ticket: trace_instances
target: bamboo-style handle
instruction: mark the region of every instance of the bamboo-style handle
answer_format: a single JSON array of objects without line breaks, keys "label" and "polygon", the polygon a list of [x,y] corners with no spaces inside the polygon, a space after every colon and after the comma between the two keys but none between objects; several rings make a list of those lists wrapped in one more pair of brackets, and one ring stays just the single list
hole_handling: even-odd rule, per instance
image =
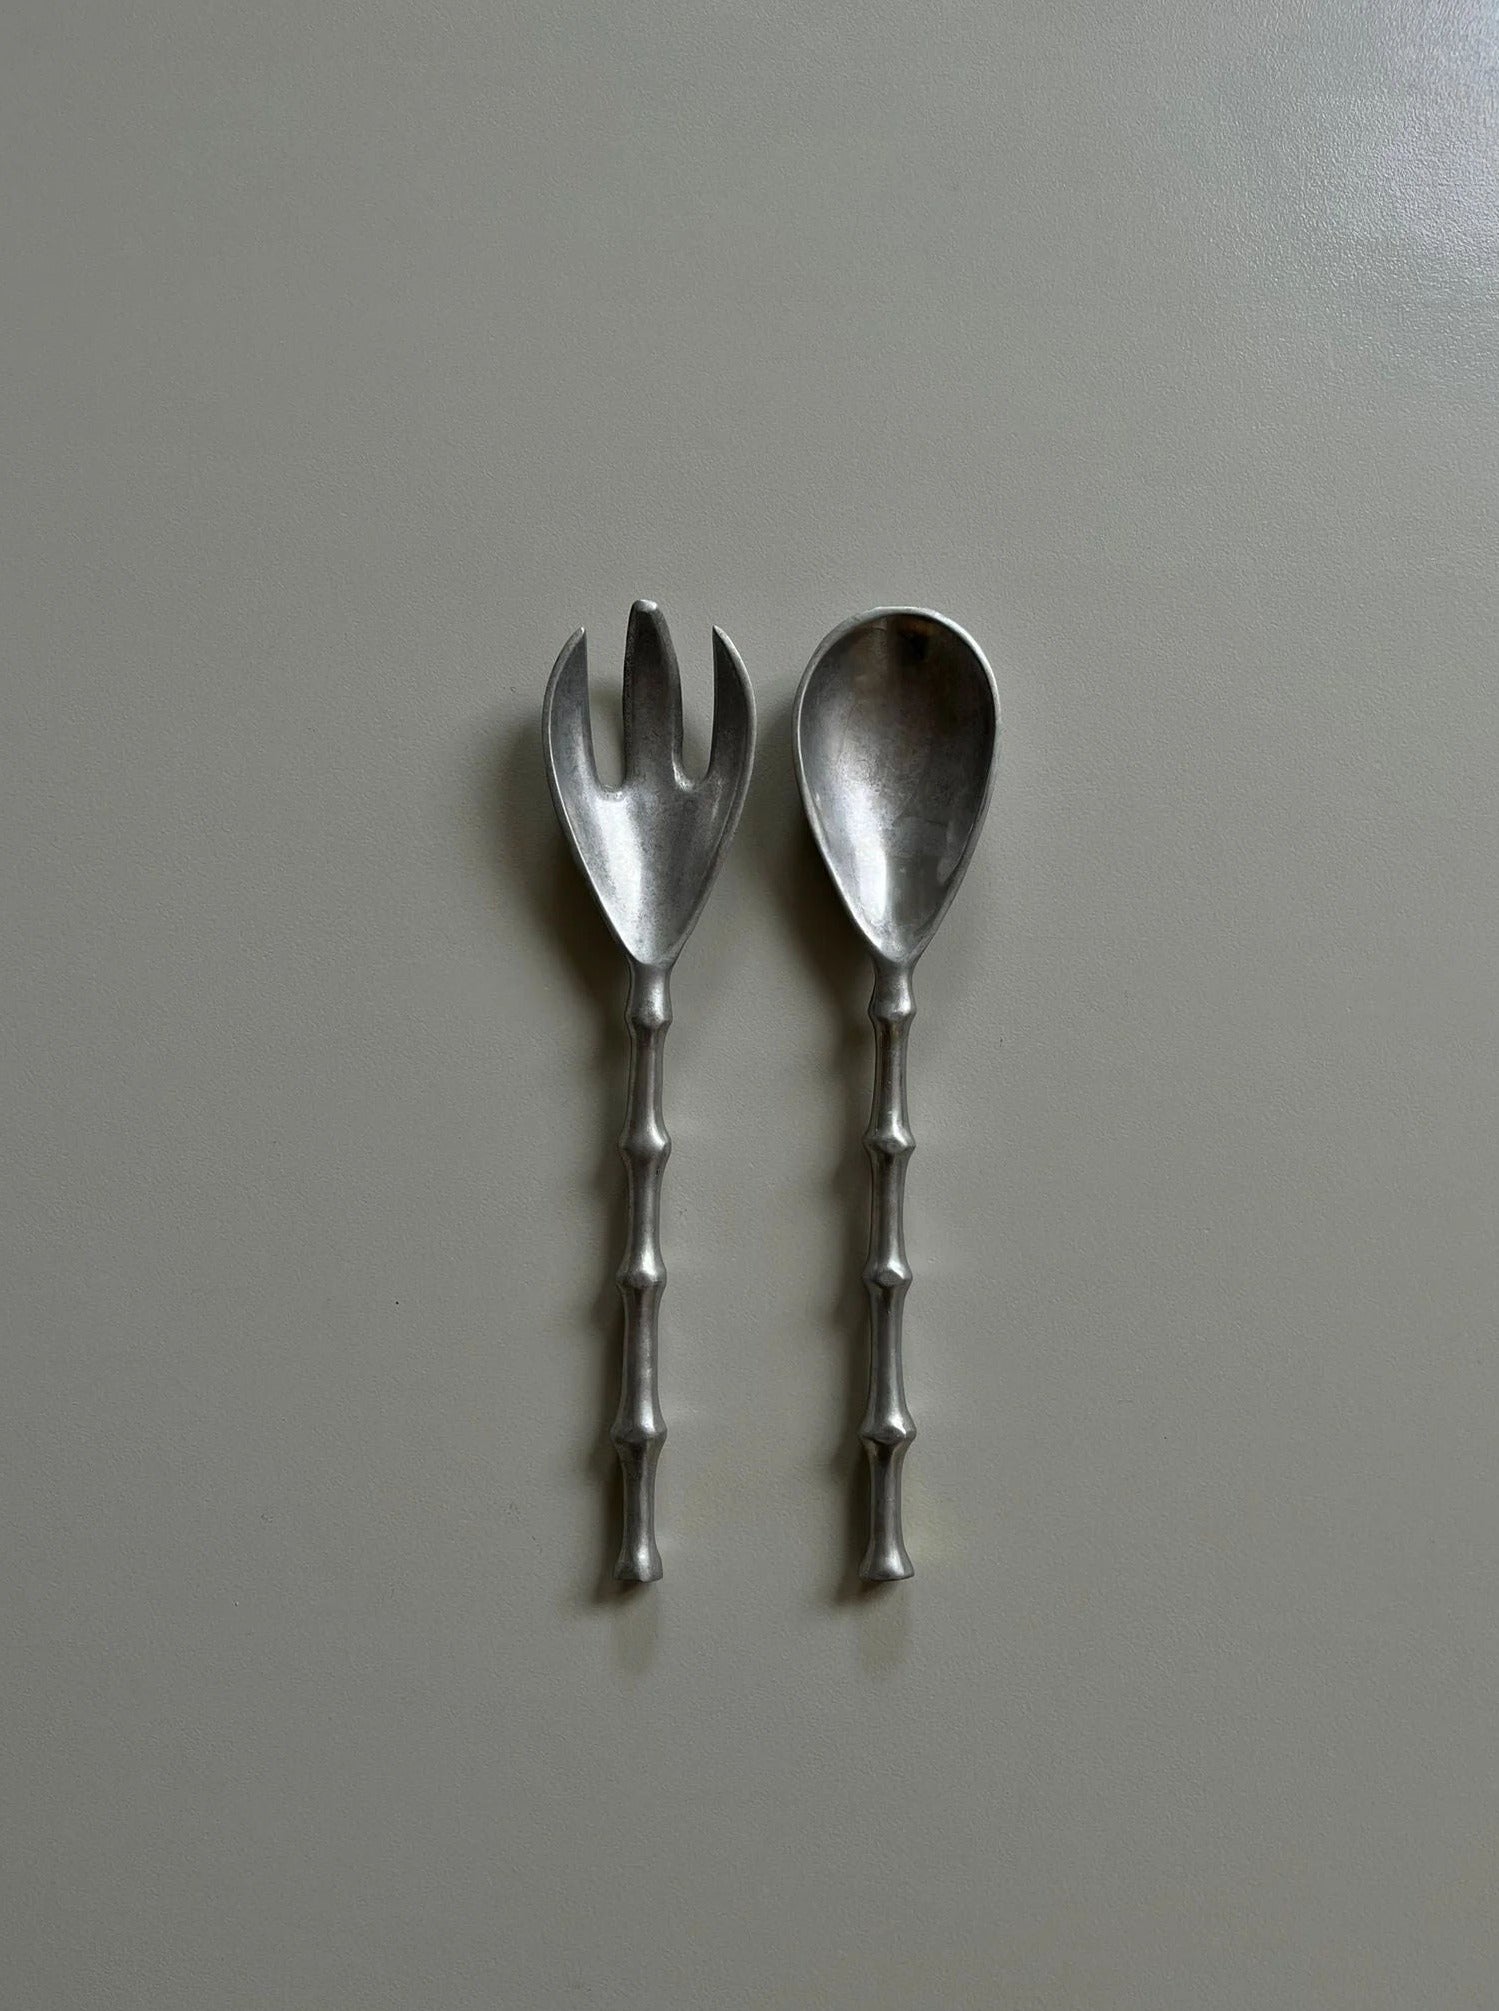
[{"label": "bamboo-style handle", "polygon": [[663,1569],[654,1529],[655,1473],[666,1429],[659,1406],[657,1371],[657,1316],[666,1276],[659,1238],[661,1181],[671,1147],[663,1116],[663,1046],[672,1017],[668,969],[632,963],[626,1019],[631,1034],[626,1119],[619,1143],[627,1174],[627,1236],[625,1254],[616,1275],[624,1307],[621,1395],[610,1435],[620,1459],[623,1482],[623,1540],[614,1575],[622,1583],[647,1583],[662,1578]]},{"label": "bamboo-style handle", "polygon": [[904,1248],[903,1213],[906,1166],[914,1146],[906,1103],[907,1034],[915,1009],[910,969],[879,964],[869,1011],[875,1029],[876,1061],[872,1112],[864,1140],[872,1166],[871,1236],[864,1278],[870,1301],[870,1377],[868,1403],[859,1434],[868,1455],[870,1486],[870,1539],[859,1573],[864,1581],[881,1582],[911,1578],[914,1569],[903,1542],[901,1523],[901,1467],[916,1430],[906,1404],[902,1364],[902,1310],[912,1276]]}]

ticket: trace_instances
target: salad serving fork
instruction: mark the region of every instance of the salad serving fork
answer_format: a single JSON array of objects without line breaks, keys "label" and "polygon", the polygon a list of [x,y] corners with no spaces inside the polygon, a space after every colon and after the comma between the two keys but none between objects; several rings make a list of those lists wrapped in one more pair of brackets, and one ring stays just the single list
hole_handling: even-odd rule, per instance
[{"label": "salad serving fork", "polygon": [[655,1476],[666,1428],[658,1395],[658,1316],[667,1276],[660,1245],[660,1183],[671,1146],[663,1115],[663,1043],[672,1018],[669,976],[713,885],[739,820],[752,768],[755,732],[754,697],[741,660],[727,634],[713,629],[714,717],[708,765],[701,778],[689,778],[683,769],[681,692],[677,662],[664,617],[654,602],[639,600],[629,617],[623,676],[623,776],[618,788],[604,787],[597,772],[590,724],[586,636],[580,628],[565,645],[550,676],[543,707],[545,758],[555,808],[574,854],[628,963],[629,1062],[625,1125],[619,1142],[627,1177],[627,1248],[616,1275],[623,1303],[622,1383],[618,1412],[611,1429],[623,1480],[623,1539],[614,1575],[623,1584],[659,1580],[663,1568],[655,1532]]}]

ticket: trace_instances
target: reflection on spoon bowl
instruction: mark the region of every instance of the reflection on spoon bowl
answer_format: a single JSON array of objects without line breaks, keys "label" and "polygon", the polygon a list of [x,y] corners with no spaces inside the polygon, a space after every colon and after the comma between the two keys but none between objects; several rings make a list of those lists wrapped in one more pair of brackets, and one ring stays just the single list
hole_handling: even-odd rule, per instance
[{"label": "reflection on spoon bowl", "polygon": [[878,961],[909,968],[929,943],[961,879],[983,820],[991,786],[999,726],[998,697],[992,673],[973,639],[939,614],[913,609],[883,609],[841,625],[822,643],[803,680],[796,703],[794,734],[796,766],[813,833],[841,897]]}]

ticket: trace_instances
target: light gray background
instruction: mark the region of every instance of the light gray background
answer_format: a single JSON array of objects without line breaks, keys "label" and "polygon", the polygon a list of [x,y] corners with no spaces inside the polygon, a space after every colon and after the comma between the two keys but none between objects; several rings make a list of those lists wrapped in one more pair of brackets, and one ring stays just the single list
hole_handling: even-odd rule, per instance
[{"label": "light gray background", "polygon": [[[1007,2011],[1489,2011],[1499,1973],[1496,877],[1494,16],[1479,6],[750,5],[12,0],[0,27],[3,250],[4,1496],[4,2002],[18,2011],[477,2011],[477,2007],[994,2007]],[[913,1587],[851,1597],[868,1047],[863,972],[798,826],[786,726],[797,674],[838,617],[902,599],[944,608],[989,648],[1006,705],[1002,779],[974,869],[919,977],[910,1206]],[[622,1604],[598,1593],[611,1539],[621,975],[557,840],[535,737],[544,676],[570,628],[588,624],[598,693],[613,697],[629,601],[647,593],[672,616],[702,745],[712,620],[739,643],[761,701],[760,766],[739,843],[679,970],[669,1060],[663,1588]]]}]

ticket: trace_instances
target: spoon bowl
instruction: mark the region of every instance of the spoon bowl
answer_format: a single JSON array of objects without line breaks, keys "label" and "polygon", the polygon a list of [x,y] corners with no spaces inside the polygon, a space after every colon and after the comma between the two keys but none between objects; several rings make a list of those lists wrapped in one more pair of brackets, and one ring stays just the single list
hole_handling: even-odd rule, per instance
[{"label": "spoon bowl", "polygon": [[833,883],[877,960],[909,969],[929,943],[965,871],[990,796],[1000,715],[995,680],[979,648],[963,630],[937,613],[912,609],[882,609],[834,628],[814,656],[797,695],[794,724],[795,760],[809,821]]}]

